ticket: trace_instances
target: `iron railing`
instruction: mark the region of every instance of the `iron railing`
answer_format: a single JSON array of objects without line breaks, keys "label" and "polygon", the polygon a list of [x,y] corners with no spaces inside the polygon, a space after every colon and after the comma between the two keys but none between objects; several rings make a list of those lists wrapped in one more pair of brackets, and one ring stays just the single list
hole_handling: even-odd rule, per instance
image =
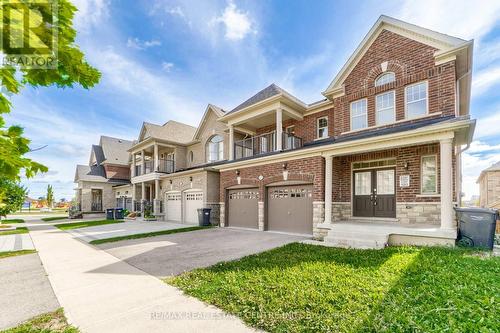
[{"label": "iron railing", "polygon": [[[272,152],[277,151],[276,136],[276,131],[262,134],[238,141],[234,142],[234,158],[237,159],[260,155]],[[288,150],[300,148],[303,144],[303,140],[295,135],[283,132],[282,135],[282,150]]]},{"label": "iron railing", "polygon": [[100,202],[92,202],[91,205],[91,211],[95,212],[100,211],[98,212],[102,211],[102,203]]},{"label": "iron railing", "polygon": [[158,170],[156,171],[163,173],[173,173],[175,170],[175,163],[173,159],[159,159],[158,162]]},{"label": "iron railing", "polygon": [[142,173],[142,166],[140,165],[136,165],[135,168],[134,176],[140,176]]}]

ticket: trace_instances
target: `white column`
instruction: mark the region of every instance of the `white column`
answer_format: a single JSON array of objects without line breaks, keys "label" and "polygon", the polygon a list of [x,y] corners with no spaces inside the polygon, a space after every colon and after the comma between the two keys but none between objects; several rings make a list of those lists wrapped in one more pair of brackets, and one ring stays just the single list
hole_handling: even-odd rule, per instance
[{"label": "white column", "polygon": [[455,228],[454,223],[453,214],[452,191],[452,139],[445,139],[440,141],[440,177],[441,195],[440,193],[441,201],[441,228],[446,229],[451,229]]},{"label": "white column", "polygon": [[235,150],[234,143],[234,129],[233,125],[229,125],[229,151],[228,158],[229,160],[233,160],[234,158],[234,148]]},{"label": "white column", "polygon": [[332,220],[331,218],[332,214],[332,200],[333,178],[333,156],[326,156],[325,159],[325,207],[324,212],[325,210],[325,215],[324,224],[331,224]]},{"label": "white column", "polygon": [[144,150],[141,150],[141,174],[144,174],[145,172],[145,157]]},{"label": "white column", "polygon": [[132,155],[132,173],[131,171],[132,177],[138,176],[136,174],[136,155],[134,152]]},{"label": "white column", "polygon": [[136,195],[136,184],[132,184],[132,206],[133,204],[132,210],[135,211],[135,207]]},{"label": "white column", "polygon": [[283,142],[282,134],[283,130],[282,121],[282,109],[278,108],[276,111],[276,149],[277,151],[281,151],[282,149],[282,140]]},{"label": "white column", "polygon": [[143,181],[141,184],[141,211],[144,211],[144,203],[146,190],[145,189],[145,184]]},{"label": "white column", "polygon": [[159,165],[158,146],[155,142],[154,147],[154,171],[158,171]]},{"label": "white column", "polygon": [[160,181],[159,179],[155,179],[155,182],[154,187],[155,185],[154,194],[154,198],[153,202],[154,208],[153,208],[155,213],[157,214],[160,213],[160,205],[159,201],[160,193]]}]

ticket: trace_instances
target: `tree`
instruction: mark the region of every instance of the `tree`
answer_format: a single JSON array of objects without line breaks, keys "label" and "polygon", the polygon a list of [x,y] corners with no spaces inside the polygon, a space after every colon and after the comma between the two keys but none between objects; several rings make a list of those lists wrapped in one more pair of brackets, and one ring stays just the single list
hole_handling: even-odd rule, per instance
[{"label": "tree", "polygon": [[26,188],[22,186],[18,183],[12,180],[4,178],[0,178],[0,196],[2,196],[3,200],[0,204],[0,217],[6,217],[6,215],[21,209],[25,199],[27,192]]},{"label": "tree", "polygon": [[48,207],[51,208],[53,207],[54,200],[54,196],[53,187],[49,184],[47,187],[47,193],[46,198]]},{"label": "tree", "polygon": [[[71,87],[76,83],[86,89],[93,87],[100,79],[100,72],[87,63],[82,52],[74,43],[76,34],[73,24],[73,20],[76,9],[68,0],[46,0],[44,4],[34,1],[0,1],[0,14],[2,18],[2,28],[0,32],[3,42],[0,47],[5,59],[0,71],[0,177],[15,181],[19,180],[22,170],[27,178],[32,177],[39,172],[46,172],[48,168],[24,156],[30,151],[30,140],[22,136],[23,132],[22,126],[13,126],[7,127],[1,115],[11,111],[11,103],[7,96],[14,94],[18,94],[23,86],[40,87],[46,87],[54,85],[60,88]],[[21,60],[30,59],[29,56],[45,59],[55,59],[53,68],[41,68],[35,64],[20,63]],[[57,46],[45,54],[41,54],[39,49],[25,47],[34,44],[34,40],[53,46],[54,36],[57,36]],[[36,29],[24,29],[25,23],[23,17],[28,17],[38,22]],[[15,37],[22,41],[17,48],[8,43]],[[21,53],[27,57],[17,57]],[[30,13],[27,16],[21,13]],[[3,197],[0,196],[0,205]]]}]

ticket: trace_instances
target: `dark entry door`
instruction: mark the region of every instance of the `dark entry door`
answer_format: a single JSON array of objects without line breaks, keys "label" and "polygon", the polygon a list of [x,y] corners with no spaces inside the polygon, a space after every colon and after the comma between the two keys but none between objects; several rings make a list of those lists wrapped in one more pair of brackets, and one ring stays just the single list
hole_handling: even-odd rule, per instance
[{"label": "dark entry door", "polygon": [[392,218],[396,216],[395,180],[395,169],[391,168],[385,169],[354,171],[353,192],[354,190],[353,203],[353,215],[357,217],[388,217]]}]

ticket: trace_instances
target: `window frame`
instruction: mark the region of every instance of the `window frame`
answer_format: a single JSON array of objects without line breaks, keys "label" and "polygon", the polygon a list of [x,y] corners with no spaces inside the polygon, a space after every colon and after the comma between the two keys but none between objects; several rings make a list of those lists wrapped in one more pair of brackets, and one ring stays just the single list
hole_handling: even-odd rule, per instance
[{"label": "window frame", "polygon": [[[328,116],[324,116],[322,117],[318,117],[316,120],[316,139],[318,140],[325,139],[329,138],[329,121]],[[325,118],[327,123],[326,126],[327,127],[320,127],[319,124],[320,120],[324,120]],[[319,136],[320,130],[321,129],[326,129],[326,136],[322,137]]]},{"label": "window frame", "polygon": [[[392,124],[396,122],[396,99],[395,90],[389,90],[375,95],[375,122],[376,126],[382,126]],[[390,108],[381,109],[383,110],[378,110],[378,106],[377,99],[378,97],[390,93],[392,93],[393,97],[393,102],[392,106],[393,112],[393,117],[392,121],[381,124],[379,123],[378,119],[378,115],[379,111],[384,111],[389,109]]]},{"label": "window frame", "polygon": [[[429,89],[428,80],[424,80],[424,81],[415,82],[415,83],[405,86],[404,93],[404,104],[405,116],[405,120],[411,120],[420,118],[425,117],[429,115]],[[408,107],[407,92],[408,88],[421,84],[425,84],[426,88],[426,113],[422,115],[410,118],[409,116],[408,118]],[[412,101],[413,104],[416,101]]]},{"label": "window frame", "polygon": [[[207,163],[211,163],[220,161],[224,160],[224,136],[219,134],[215,134],[210,137],[207,141],[205,146],[206,152],[205,156],[206,160]],[[210,159],[211,155],[210,146],[216,143],[211,141],[216,137],[220,137],[222,140],[218,141],[217,144],[219,148],[219,150],[217,153],[217,158],[216,160],[212,160]]]},{"label": "window frame", "polygon": [[[369,128],[368,119],[368,100],[367,98],[363,98],[361,99],[360,99],[350,102],[349,106],[350,120],[350,131],[358,131],[362,130],[367,129]],[[366,103],[366,110],[364,116],[365,114],[366,123],[366,127],[359,128],[355,129],[353,129],[353,124],[352,120],[353,120],[352,110],[352,106],[355,102],[356,103],[363,101],[363,99]],[[359,115],[355,117],[360,117]]]},{"label": "window frame", "polygon": [[[420,159],[420,194],[423,195],[437,195],[439,194],[438,189],[438,183],[439,179],[438,178],[439,176],[438,159],[436,154],[425,154],[427,155],[422,155]],[[429,157],[433,157],[435,162],[435,180],[436,178],[434,192],[425,192],[423,186],[424,188],[424,180],[423,182],[424,174],[424,170],[423,165],[424,159]]]},{"label": "window frame", "polygon": [[[392,71],[385,71],[377,76],[374,81],[374,86],[376,87],[383,86],[385,85],[396,81],[396,74]],[[389,74],[392,74],[393,76],[393,80],[385,83],[379,84],[377,84],[377,81],[381,79],[384,75],[385,76]]]}]

